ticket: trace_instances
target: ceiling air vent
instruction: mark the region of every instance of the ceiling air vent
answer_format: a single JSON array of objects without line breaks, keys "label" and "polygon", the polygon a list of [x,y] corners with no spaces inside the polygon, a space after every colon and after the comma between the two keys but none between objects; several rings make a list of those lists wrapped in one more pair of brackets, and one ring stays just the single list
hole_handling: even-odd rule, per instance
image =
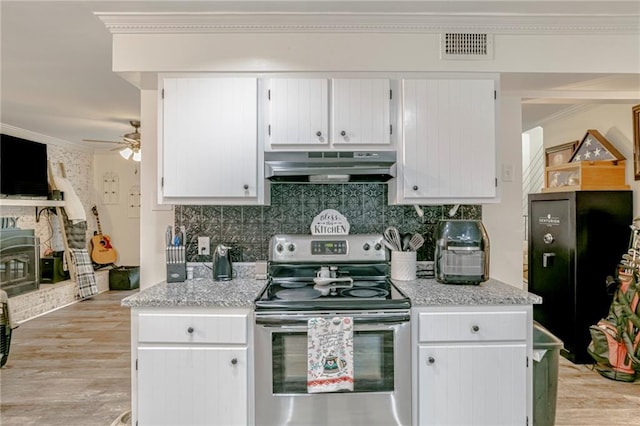
[{"label": "ceiling air vent", "polygon": [[484,33],[445,33],[441,35],[441,59],[448,59],[481,60],[493,59],[493,42],[492,35]]}]

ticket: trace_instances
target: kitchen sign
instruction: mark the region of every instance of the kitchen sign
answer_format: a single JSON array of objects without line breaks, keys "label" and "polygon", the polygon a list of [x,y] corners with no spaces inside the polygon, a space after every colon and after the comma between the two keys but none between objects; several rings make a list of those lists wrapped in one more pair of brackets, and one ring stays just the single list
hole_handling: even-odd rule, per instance
[{"label": "kitchen sign", "polygon": [[332,209],[326,209],[318,214],[313,220],[310,228],[312,235],[349,235],[350,225],[346,217],[336,210]]}]

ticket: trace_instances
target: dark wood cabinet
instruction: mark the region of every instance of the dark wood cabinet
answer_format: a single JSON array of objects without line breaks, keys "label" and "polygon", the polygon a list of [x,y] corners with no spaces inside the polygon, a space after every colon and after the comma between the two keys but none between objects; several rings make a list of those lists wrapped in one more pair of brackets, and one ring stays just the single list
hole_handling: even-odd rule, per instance
[{"label": "dark wood cabinet", "polygon": [[543,297],[542,305],[534,305],[534,318],[564,342],[564,348],[561,352],[567,359],[580,364],[593,362],[586,349],[590,341],[589,327],[607,314],[612,298],[606,291],[605,280],[608,275],[613,275],[623,253],[627,252],[632,218],[632,191],[574,191],[568,192],[528,194],[528,291]]}]

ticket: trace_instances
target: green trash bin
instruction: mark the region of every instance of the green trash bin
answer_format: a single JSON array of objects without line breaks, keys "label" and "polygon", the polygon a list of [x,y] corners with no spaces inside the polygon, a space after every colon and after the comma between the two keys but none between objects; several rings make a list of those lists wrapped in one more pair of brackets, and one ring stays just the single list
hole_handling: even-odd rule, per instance
[{"label": "green trash bin", "polygon": [[563,342],[545,328],[538,323],[534,321],[533,334],[533,356],[534,360],[533,369],[533,393],[534,397],[533,406],[533,426],[553,426],[555,421],[558,381],[558,375],[560,351],[563,347]]}]

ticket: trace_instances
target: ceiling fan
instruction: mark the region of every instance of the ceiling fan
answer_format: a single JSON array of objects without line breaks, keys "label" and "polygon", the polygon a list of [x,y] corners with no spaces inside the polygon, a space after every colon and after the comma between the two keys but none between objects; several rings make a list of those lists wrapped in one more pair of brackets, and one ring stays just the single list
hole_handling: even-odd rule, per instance
[{"label": "ceiling fan", "polygon": [[133,128],[134,126],[134,131],[126,134],[122,135],[122,141],[112,141],[102,140],[82,139],[86,142],[110,143],[114,143],[126,146],[123,148],[119,147],[111,150],[119,150],[121,156],[127,160],[131,158],[137,162],[141,161],[141,135],[139,131],[140,121],[136,120],[128,121]]}]

